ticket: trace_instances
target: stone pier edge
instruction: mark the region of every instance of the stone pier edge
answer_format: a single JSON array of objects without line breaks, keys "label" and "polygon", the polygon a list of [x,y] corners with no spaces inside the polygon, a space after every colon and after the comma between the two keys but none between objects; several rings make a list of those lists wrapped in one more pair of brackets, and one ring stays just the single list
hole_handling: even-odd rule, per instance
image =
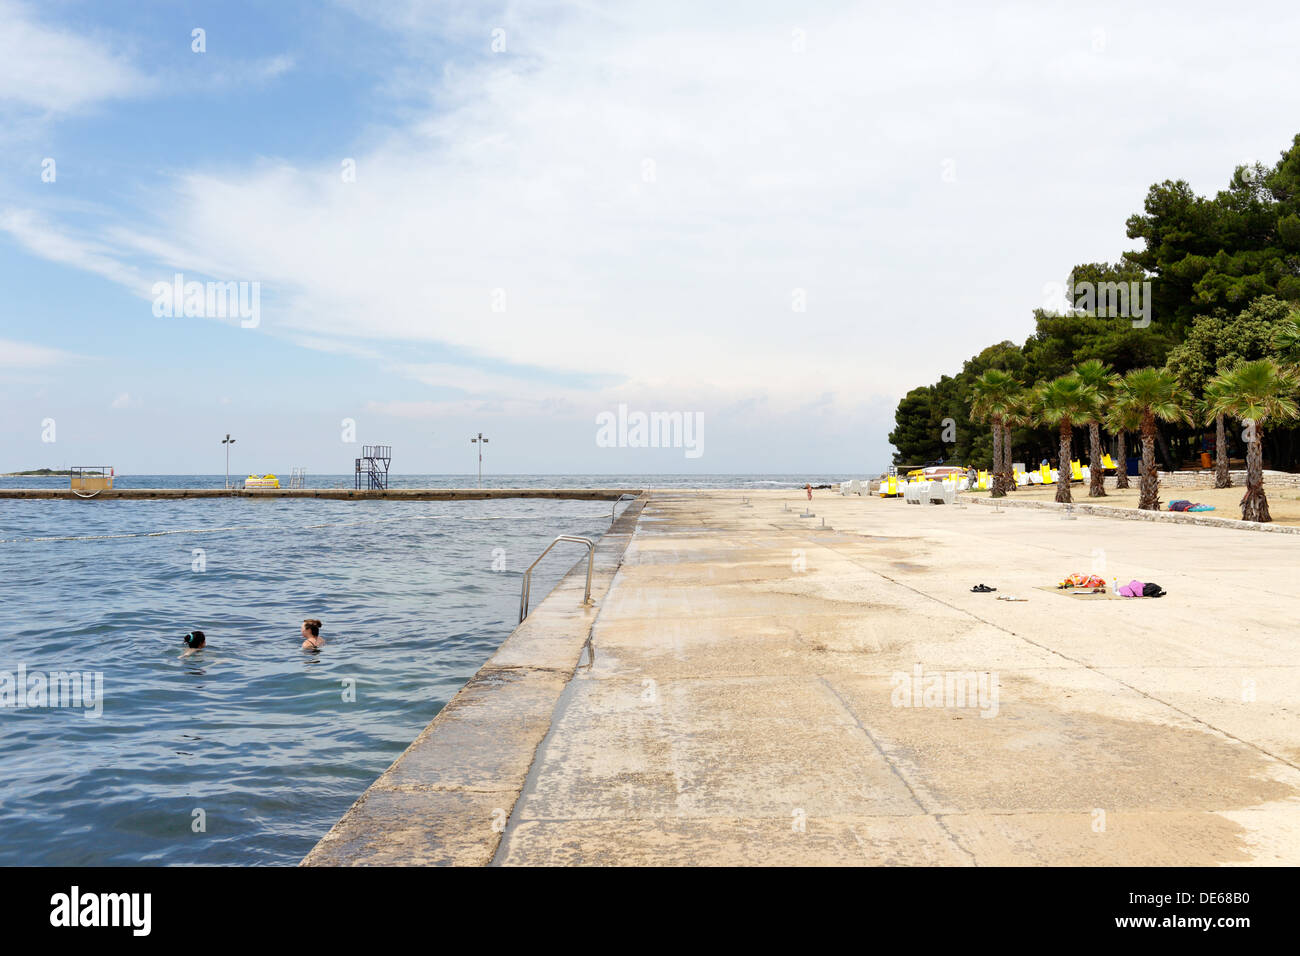
[{"label": "stone pier edge", "polygon": [[488,865],[496,854],[507,821],[523,789],[537,750],[549,731],[556,705],[578,666],[601,605],[615,577],[649,495],[643,492],[615,521],[595,545],[591,608],[582,606],[587,560],[585,552],[544,600],[532,609],[492,656],[304,858],[301,866],[388,865]]},{"label": "stone pier edge", "polygon": [[640,495],[641,489],[615,488],[490,488],[486,489],[418,488],[395,488],[379,490],[339,488],[273,489],[116,488],[87,493],[79,493],[66,489],[0,488],[0,499],[113,500],[265,498],[286,499],[379,500],[469,500],[519,498],[590,500],[614,500],[623,495]]}]

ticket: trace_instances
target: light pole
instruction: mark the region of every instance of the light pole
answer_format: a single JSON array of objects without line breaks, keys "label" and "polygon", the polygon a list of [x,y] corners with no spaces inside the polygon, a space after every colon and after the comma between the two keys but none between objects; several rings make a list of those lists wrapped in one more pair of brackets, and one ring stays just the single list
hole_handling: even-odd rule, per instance
[{"label": "light pole", "polygon": [[471,443],[475,443],[479,445],[478,452],[478,488],[481,488],[482,466],[482,444],[488,443],[489,439],[485,438],[480,431],[476,437],[471,439]]},{"label": "light pole", "polygon": [[226,475],[225,486],[228,491],[229,489],[229,461],[230,445],[234,444],[236,440],[231,437],[228,432],[222,442],[222,444],[226,446]]}]

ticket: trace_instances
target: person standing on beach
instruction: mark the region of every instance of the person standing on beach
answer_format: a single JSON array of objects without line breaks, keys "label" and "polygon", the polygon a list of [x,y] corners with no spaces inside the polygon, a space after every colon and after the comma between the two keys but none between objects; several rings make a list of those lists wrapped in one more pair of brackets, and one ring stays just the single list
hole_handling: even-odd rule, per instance
[{"label": "person standing on beach", "polygon": [[302,649],[307,650],[317,650],[324,646],[326,642],[320,635],[321,621],[317,619],[304,619],[301,629],[301,634],[303,638]]}]

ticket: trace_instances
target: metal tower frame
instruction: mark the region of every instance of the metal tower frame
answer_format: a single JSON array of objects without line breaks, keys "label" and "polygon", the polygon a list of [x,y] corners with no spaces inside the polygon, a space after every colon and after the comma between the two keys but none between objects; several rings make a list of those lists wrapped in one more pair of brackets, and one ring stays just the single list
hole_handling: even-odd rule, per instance
[{"label": "metal tower frame", "polygon": [[355,488],[361,491],[363,474],[366,480],[366,490],[388,490],[388,474],[391,461],[391,445],[365,445],[362,449],[362,456],[355,460]]}]

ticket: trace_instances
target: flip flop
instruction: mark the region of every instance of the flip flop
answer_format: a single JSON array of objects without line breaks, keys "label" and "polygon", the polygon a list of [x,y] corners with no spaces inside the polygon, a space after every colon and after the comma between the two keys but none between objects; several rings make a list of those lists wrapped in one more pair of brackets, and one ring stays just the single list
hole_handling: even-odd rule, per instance
[{"label": "flip flop", "polygon": [[978,593],[991,593],[996,591],[998,589],[989,587],[982,583],[981,583],[969,589],[973,592]]}]

